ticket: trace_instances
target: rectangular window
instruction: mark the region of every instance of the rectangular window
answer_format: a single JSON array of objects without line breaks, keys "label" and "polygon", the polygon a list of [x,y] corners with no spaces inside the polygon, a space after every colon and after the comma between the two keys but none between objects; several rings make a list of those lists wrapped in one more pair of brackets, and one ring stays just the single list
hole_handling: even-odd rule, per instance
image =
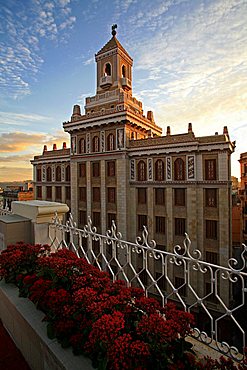
[{"label": "rectangular window", "polygon": [[110,161],[108,162],[107,163],[107,176],[110,177],[114,177],[115,175],[115,161]]},{"label": "rectangular window", "polygon": [[165,205],[165,189],[163,188],[155,188],[155,204],[158,205]]},{"label": "rectangular window", "polygon": [[35,181],[41,181],[41,169],[39,168],[37,168],[36,175],[37,180]]},{"label": "rectangular window", "polygon": [[208,239],[212,239],[217,240],[217,221],[213,220],[206,220],[206,238]]},{"label": "rectangular window", "polygon": [[38,186],[36,187],[37,191],[37,199],[42,199],[42,187],[40,186]]},{"label": "rectangular window", "polygon": [[100,162],[96,162],[92,163],[92,173],[93,177],[100,177]]},{"label": "rectangular window", "polygon": [[146,197],[147,189],[145,188],[137,188],[138,200],[138,204],[146,204],[147,200],[147,195]]},{"label": "rectangular window", "polygon": [[108,229],[110,229],[112,225],[112,221],[114,221],[116,225],[116,214],[112,213],[107,213],[107,225]]},{"label": "rectangular window", "polygon": [[217,189],[213,188],[207,188],[209,189],[205,189],[205,201],[206,207],[217,207]]},{"label": "rectangular window", "polygon": [[101,223],[101,213],[99,212],[93,212],[93,227],[94,225],[97,229],[97,231],[100,231]]},{"label": "rectangular window", "polygon": [[209,160],[205,160],[205,179],[208,180],[216,180],[216,159],[207,159]]},{"label": "rectangular window", "polygon": [[70,186],[66,186],[65,189],[65,196],[66,200],[70,200],[71,198],[71,190]]},{"label": "rectangular window", "polygon": [[100,187],[93,187],[92,192],[92,198],[93,202],[100,202]]},{"label": "rectangular window", "polygon": [[185,196],[186,192],[184,191],[187,189],[181,188],[178,188],[174,189],[174,205],[177,206],[185,206]]},{"label": "rectangular window", "polygon": [[158,233],[165,234],[166,226],[165,228],[166,221],[165,217],[157,216],[155,218],[155,229],[156,233]]},{"label": "rectangular window", "polygon": [[85,203],[86,199],[86,187],[79,187],[79,199],[80,201],[84,201]]},{"label": "rectangular window", "polygon": [[80,163],[79,166],[79,177],[84,178],[82,177],[86,177],[86,163]]},{"label": "rectangular window", "polygon": [[87,220],[86,211],[82,210],[84,211],[80,210],[79,213],[79,222],[81,226],[83,226],[87,224]]},{"label": "rectangular window", "polygon": [[214,252],[206,251],[206,262],[207,262],[217,265],[218,263],[218,253]]},{"label": "rectangular window", "polygon": [[52,200],[52,186],[47,186],[46,189],[46,196],[47,200]]},{"label": "rectangular window", "polygon": [[61,201],[62,197],[61,186],[56,186],[55,189],[55,199],[59,201]]},{"label": "rectangular window", "polygon": [[187,291],[185,281],[183,277],[175,277],[175,288],[178,289],[178,294],[180,294],[180,296],[185,297],[187,296]]},{"label": "rectangular window", "polygon": [[107,198],[109,203],[116,203],[116,188],[112,187],[108,187],[107,190]]},{"label": "rectangular window", "polygon": [[138,228],[138,231],[143,231],[143,226],[147,226],[147,215],[138,215],[137,219],[138,223],[137,221],[138,226],[137,224]]},{"label": "rectangular window", "polygon": [[175,218],[175,235],[180,236],[185,236],[185,219],[183,218]]}]

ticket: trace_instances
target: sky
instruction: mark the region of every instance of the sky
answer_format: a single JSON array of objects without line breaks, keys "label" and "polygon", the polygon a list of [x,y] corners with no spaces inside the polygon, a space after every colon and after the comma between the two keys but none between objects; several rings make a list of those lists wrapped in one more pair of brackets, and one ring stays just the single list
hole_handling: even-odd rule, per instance
[{"label": "sky", "polygon": [[223,127],[227,125],[231,140],[236,142],[236,149],[232,157],[232,175],[240,177],[239,159],[242,152],[247,152],[247,0],[60,0],[0,0],[0,181],[26,180],[32,178],[32,167],[29,160],[42,152],[45,143],[50,151],[54,142],[61,148],[63,140],[69,142],[69,135],[63,132],[62,122],[70,120],[73,104],[80,104],[83,110],[85,97],[96,95],[96,64],[93,57],[111,37],[111,24],[118,24],[117,37],[134,60],[133,71],[133,95],[143,102],[144,111],[153,110],[156,123],[162,127],[164,136],[167,125],[171,125],[171,134],[187,133],[188,122],[192,122],[194,132],[196,136],[214,135],[216,131],[223,134]]}]

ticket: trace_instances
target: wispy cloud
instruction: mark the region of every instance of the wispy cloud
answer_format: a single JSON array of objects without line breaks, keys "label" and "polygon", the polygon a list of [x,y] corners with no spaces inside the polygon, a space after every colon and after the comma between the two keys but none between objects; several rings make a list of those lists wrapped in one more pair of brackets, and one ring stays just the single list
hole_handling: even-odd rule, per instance
[{"label": "wispy cloud", "polygon": [[1,129],[6,131],[6,125],[15,126],[20,126],[22,127],[29,126],[35,123],[42,123],[46,121],[51,122],[52,118],[51,117],[35,114],[23,114],[10,112],[6,112],[0,111],[0,131]]},{"label": "wispy cloud", "polygon": [[0,96],[8,96],[14,99],[18,99],[30,94],[32,86],[41,67],[44,62],[40,46],[42,41],[46,39],[52,42],[58,43],[67,39],[69,36],[68,30],[73,28],[77,18],[71,14],[70,1],[66,0],[57,0],[44,2],[40,0],[30,0],[24,3],[22,2],[6,2],[1,6],[0,15],[0,34],[4,35],[3,39],[0,43]]},{"label": "wispy cloud", "polygon": [[62,141],[68,141],[68,135],[62,131],[58,131],[53,134],[55,135],[40,133],[26,133],[22,132],[4,133],[0,134],[0,139],[1,143],[0,152],[5,153],[10,153],[19,152],[30,153],[30,160],[32,157],[32,153],[42,152],[43,146],[44,144],[50,146],[55,142],[58,146],[62,146]]},{"label": "wispy cloud", "polygon": [[8,182],[13,181],[23,181],[28,179],[32,179],[32,168],[31,166],[27,167],[11,167],[11,172],[9,166],[0,166],[0,182],[5,182],[7,178],[8,180]]}]

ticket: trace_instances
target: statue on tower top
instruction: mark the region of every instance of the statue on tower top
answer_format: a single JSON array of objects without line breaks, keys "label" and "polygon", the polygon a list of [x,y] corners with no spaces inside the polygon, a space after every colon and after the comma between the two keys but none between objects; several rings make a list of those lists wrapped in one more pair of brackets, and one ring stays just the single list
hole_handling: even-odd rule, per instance
[{"label": "statue on tower top", "polygon": [[112,25],[112,36],[115,37],[117,32],[116,33],[117,24],[113,24],[115,25]]}]

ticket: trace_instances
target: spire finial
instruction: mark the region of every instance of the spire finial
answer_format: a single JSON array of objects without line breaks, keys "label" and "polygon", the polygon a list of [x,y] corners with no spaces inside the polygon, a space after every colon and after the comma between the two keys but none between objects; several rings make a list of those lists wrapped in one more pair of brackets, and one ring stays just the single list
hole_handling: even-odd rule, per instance
[{"label": "spire finial", "polygon": [[113,24],[115,25],[112,25],[112,36],[115,37],[117,32],[116,33],[117,24]]}]

